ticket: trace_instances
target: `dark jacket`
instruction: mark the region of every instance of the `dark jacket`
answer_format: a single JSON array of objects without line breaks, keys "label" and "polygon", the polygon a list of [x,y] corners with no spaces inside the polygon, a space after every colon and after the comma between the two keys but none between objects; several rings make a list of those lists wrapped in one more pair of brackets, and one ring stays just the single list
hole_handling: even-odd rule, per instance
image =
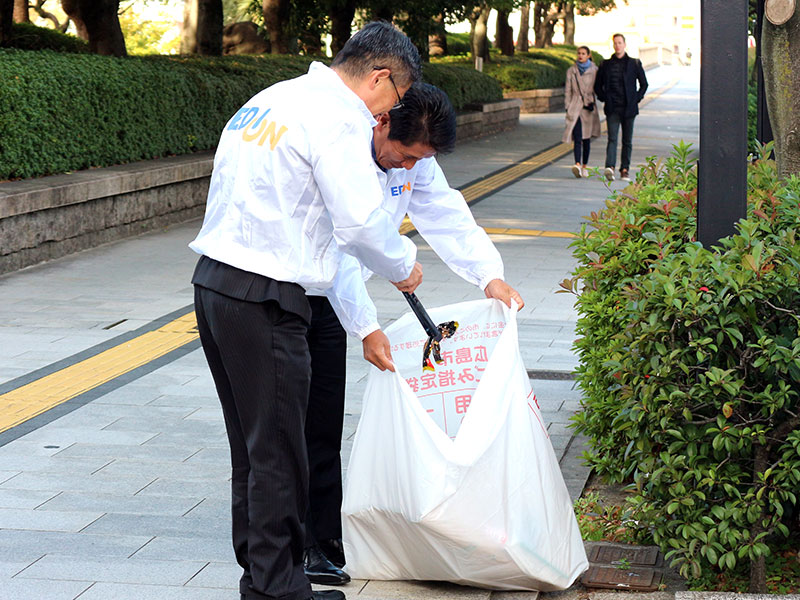
[{"label": "dark jacket", "polygon": [[599,68],[595,82],[595,93],[598,99],[604,103],[604,111],[606,115],[620,111],[621,107],[616,105],[613,94],[610,88],[611,82],[612,66],[622,66],[624,93],[626,100],[623,116],[627,118],[635,116],[639,113],[638,104],[644,96],[648,85],[644,70],[640,60],[632,58],[626,54],[622,58],[618,58],[614,55],[603,61]]}]

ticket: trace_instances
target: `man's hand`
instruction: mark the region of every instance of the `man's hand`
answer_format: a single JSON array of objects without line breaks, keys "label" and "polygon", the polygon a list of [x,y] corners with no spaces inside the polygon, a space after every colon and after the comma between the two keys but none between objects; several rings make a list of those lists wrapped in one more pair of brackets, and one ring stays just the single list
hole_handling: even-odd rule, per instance
[{"label": "man's hand", "polygon": [[489,282],[485,289],[485,294],[487,298],[492,298],[500,300],[510,308],[512,299],[518,304],[518,310],[524,307],[524,302],[518,292],[501,279],[494,279]]},{"label": "man's hand", "polygon": [[394,372],[395,370],[392,359],[388,337],[379,329],[364,337],[362,341],[364,358],[372,364],[382,371],[388,370]]},{"label": "man's hand", "polygon": [[422,280],[422,265],[418,262],[416,262],[409,277],[400,282],[392,282],[397,289],[403,292],[412,293],[420,284]]}]

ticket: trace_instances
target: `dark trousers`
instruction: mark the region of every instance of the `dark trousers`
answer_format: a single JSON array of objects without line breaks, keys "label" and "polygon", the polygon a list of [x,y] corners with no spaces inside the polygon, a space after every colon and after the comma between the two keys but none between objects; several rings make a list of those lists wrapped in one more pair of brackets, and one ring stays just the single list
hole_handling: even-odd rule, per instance
[{"label": "dark trousers", "polygon": [[309,486],[309,507],[306,525],[306,545],[310,546],[317,540],[338,539],[342,537],[341,520],[342,491],[341,450],[345,397],[347,336],[326,297],[308,296],[312,311],[311,323],[307,336],[312,372],[305,431],[310,473]]},{"label": "dark trousers", "polygon": [[611,113],[606,117],[608,141],[606,152],[606,161],[605,166],[613,168],[616,163],[616,158],[619,128],[622,127],[622,146],[620,164],[620,169],[629,169],[632,155],[632,140],[635,116],[631,117],[625,117],[618,113]]},{"label": "dark trousers", "polygon": [[585,165],[588,164],[591,146],[591,138],[583,139],[582,134],[582,123],[580,117],[579,117],[573,129],[572,134],[574,145],[573,149],[574,153],[575,163],[577,164],[581,163]]},{"label": "dark trousers", "polygon": [[239,590],[245,599],[305,600],[311,597],[311,587],[303,571],[304,521],[308,499],[308,468],[304,432],[310,373],[310,361],[306,339],[307,324],[299,315],[284,310],[276,301],[254,302],[236,299],[195,285],[195,306],[200,337],[221,403],[231,451],[232,473],[232,528],[235,557],[244,571]]}]

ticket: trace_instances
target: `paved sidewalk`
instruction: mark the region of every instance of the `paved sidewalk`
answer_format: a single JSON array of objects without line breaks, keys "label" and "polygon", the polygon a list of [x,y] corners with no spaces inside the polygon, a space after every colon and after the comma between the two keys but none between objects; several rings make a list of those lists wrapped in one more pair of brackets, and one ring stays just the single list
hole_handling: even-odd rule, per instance
[{"label": "paved sidewalk", "polygon": [[[237,598],[239,568],[234,564],[229,538],[229,458],[221,413],[201,350],[194,350],[137,378],[125,377],[88,403],[0,447],[0,600],[145,600],[154,599],[219,600]],[[190,278],[197,257],[186,246],[201,225],[198,221],[91,250],[0,278],[0,386],[10,386],[35,372],[192,304]],[[529,371],[568,374],[577,364],[571,349],[576,318],[572,296],[553,293],[574,267],[568,239],[494,234],[493,239],[505,260],[507,280],[521,292],[527,304],[519,316],[521,348]],[[473,205],[473,213],[481,226],[576,231],[584,214],[601,207],[609,191],[600,180],[575,180],[570,173],[571,155]],[[688,69],[662,68],[648,72],[652,92],[679,77],[680,82],[648,105],[635,123],[634,164],[653,154],[665,155],[679,139],[698,143],[698,71]],[[440,161],[453,186],[460,186],[560,142],[563,114],[523,116],[518,130],[462,145]],[[570,379],[535,380],[533,384],[572,495],[579,495],[586,475],[577,458],[580,444],[567,429],[569,418],[578,408],[580,396]],[[347,585],[348,596],[369,599],[531,599],[536,594],[498,593],[446,584],[362,581]],[[483,297],[481,292],[463,281],[441,264],[420,236],[415,237],[426,278],[417,293],[427,307]],[[343,464],[347,463],[369,368],[361,357],[360,343],[350,340]],[[384,324],[408,311],[404,298],[389,283],[374,277],[368,285]],[[605,142],[595,141],[591,164],[602,166]]]}]

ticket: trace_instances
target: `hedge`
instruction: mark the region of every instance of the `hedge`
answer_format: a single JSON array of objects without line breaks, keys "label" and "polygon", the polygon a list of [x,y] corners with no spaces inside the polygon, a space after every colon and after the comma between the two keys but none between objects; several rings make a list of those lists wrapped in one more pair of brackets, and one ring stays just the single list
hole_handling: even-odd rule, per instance
[{"label": "hedge", "polygon": [[[117,58],[85,54],[1,49],[0,58],[0,179],[25,178],[205,150],[214,148],[224,125],[240,106],[260,90],[278,81],[296,77],[306,72],[313,58],[298,56],[246,56],[211,58],[154,56]],[[489,77],[459,66],[425,65],[425,79],[447,91],[457,109],[471,102],[499,100],[503,97],[499,85]]]},{"label": "hedge", "polygon": [[26,23],[14,23],[12,27],[11,38],[4,44],[8,47],[26,50],[40,50],[44,49],[72,53],[89,53],[89,46],[87,42],[73,35],[65,34],[50,28],[37,26]]},{"label": "hedge", "polygon": [[[503,56],[493,49],[490,61],[484,63],[484,73],[495,79],[505,91],[516,91],[553,88],[564,86],[567,69],[575,62],[576,46],[561,45],[552,48],[542,49],[531,48],[528,52],[517,52],[511,57]],[[468,56],[448,56],[432,60],[437,64],[459,65],[472,68],[472,59]],[[596,52],[592,52],[592,60],[599,65],[602,61],[602,56]]]},{"label": "hedge", "polygon": [[697,170],[689,146],[681,144],[666,162],[650,158],[640,170],[636,182],[613,196],[602,211],[592,214],[572,247],[579,264],[574,278],[561,284],[578,295],[578,382],[585,395],[575,423],[592,441],[587,457],[594,469],[611,480],[632,481],[630,503],[633,521],[646,529],[684,576],[713,578],[749,563],[755,564],[779,550],[787,538],[800,540],[800,525],[796,516],[800,483],[800,235],[800,178],[777,179],[774,161],[766,160],[771,144],[748,170],[748,217],[737,222],[735,234],[721,240],[716,248],[704,248],[695,240],[697,207]]}]

